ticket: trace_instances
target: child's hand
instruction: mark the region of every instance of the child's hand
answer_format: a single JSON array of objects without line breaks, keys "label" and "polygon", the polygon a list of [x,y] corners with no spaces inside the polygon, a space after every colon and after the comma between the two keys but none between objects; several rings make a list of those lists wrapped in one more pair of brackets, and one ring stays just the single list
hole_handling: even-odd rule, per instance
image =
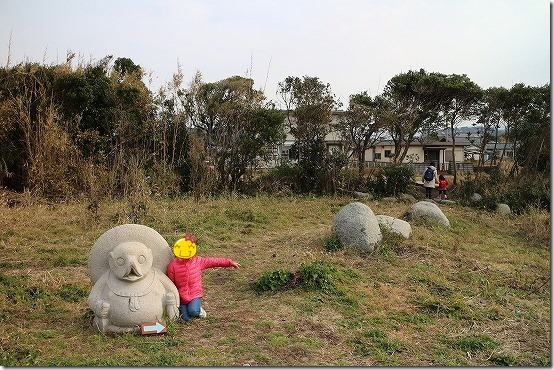
[{"label": "child's hand", "polygon": [[238,263],[234,261],[231,261],[231,267],[236,268],[238,268],[242,266]]}]

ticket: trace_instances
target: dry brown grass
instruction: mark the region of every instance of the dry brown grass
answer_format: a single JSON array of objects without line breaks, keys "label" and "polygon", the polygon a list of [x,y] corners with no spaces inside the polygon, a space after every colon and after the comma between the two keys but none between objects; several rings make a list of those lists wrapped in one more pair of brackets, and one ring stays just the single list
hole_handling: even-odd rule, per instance
[{"label": "dry brown grass", "polygon": [[[426,366],[430,365],[485,366],[507,364],[526,366],[550,364],[550,280],[549,243],[541,239],[531,243],[523,233],[528,216],[504,218],[458,206],[440,206],[452,223],[452,229],[414,223],[411,239],[368,256],[360,256],[347,251],[325,252],[324,245],[329,235],[332,216],[344,205],[354,200],[347,197],[312,198],[308,197],[238,197],[214,199],[145,199],[143,212],[137,213],[132,201],[101,202],[94,212],[87,202],[49,204],[35,200],[10,206],[3,200],[0,207],[0,289],[0,344],[3,365],[122,366],[150,365],[159,366],[248,365],[269,366]],[[199,254],[231,257],[243,265],[240,270],[218,269],[204,271],[205,307],[209,318],[186,323],[172,323],[166,336],[142,337],[137,335],[107,336],[95,332],[86,325],[90,319],[86,299],[91,287],[87,274],[87,256],[94,241],[109,228],[134,219],[155,229],[172,244],[184,231],[193,232],[199,239]],[[251,285],[265,272],[280,269],[297,270],[301,264],[320,260],[327,262],[350,277],[340,284],[345,297],[297,288],[270,294],[256,294]],[[375,213],[401,217],[410,204],[366,201]]]}]

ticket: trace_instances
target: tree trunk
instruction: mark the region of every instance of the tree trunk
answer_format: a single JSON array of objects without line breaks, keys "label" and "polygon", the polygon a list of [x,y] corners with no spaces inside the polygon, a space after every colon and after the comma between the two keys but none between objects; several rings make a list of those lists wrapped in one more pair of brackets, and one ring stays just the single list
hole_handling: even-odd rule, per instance
[{"label": "tree trunk", "polygon": [[358,153],[358,180],[359,184],[361,184],[363,180],[364,171],[365,159],[365,150],[360,150]]},{"label": "tree trunk", "polygon": [[456,185],[457,183],[457,172],[456,167],[455,148],[455,144],[454,125],[454,120],[452,120],[450,124],[452,141],[452,155],[453,171],[454,177],[453,181],[453,185]]}]

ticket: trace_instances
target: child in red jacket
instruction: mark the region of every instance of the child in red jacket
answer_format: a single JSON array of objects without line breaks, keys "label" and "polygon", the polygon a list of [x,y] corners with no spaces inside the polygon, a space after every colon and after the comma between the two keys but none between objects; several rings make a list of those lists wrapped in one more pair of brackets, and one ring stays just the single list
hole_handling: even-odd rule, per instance
[{"label": "child in red jacket", "polygon": [[167,275],[177,288],[180,298],[179,310],[181,319],[188,321],[195,317],[206,317],[206,313],[201,304],[203,295],[202,280],[202,270],[209,268],[220,267],[230,267],[237,268],[241,266],[231,259],[225,258],[214,258],[197,256],[196,237],[186,233],[185,237],[176,241],[173,247],[173,252],[176,257],[167,265]]},{"label": "child in red jacket", "polygon": [[447,195],[446,194],[447,190],[448,182],[444,176],[440,174],[439,179],[439,195],[441,199],[447,199]]}]

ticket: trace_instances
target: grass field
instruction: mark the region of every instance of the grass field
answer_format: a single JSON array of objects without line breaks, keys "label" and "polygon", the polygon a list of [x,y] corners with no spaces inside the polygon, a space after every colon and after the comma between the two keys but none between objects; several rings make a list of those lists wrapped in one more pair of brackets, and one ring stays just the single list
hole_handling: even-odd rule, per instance
[{"label": "grass field", "polygon": [[[0,205],[0,366],[169,366],[366,366],[370,365],[393,366],[550,366],[550,214],[537,212],[519,216],[502,217],[456,205],[439,205],[452,224],[451,229],[422,223],[412,223],[413,236],[403,241],[388,234],[372,255],[359,255],[343,250],[328,252],[325,247],[330,237],[330,227],[334,213],[354,199],[347,197],[244,197],[203,200],[196,203],[192,198],[103,202],[93,205],[83,201],[57,204],[30,200]],[[242,264],[242,269],[216,269],[204,271],[204,305],[209,317],[187,323],[171,322],[166,335],[146,337],[137,334],[105,335],[91,330],[87,299],[91,286],[87,271],[88,254],[96,239],[107,230],[123,223],[140,223],[154,228],[171,244],[186,231],[198,237],[198,255],[230,257]],[[294,271],[319,261],[333,268],[331,284],[337,289],[323,290],[298,288],[258,294],[252,286],[265,273],[278,270]],[[402,202],[364,201],[375,213],[401,217],[410,205]]]}]

